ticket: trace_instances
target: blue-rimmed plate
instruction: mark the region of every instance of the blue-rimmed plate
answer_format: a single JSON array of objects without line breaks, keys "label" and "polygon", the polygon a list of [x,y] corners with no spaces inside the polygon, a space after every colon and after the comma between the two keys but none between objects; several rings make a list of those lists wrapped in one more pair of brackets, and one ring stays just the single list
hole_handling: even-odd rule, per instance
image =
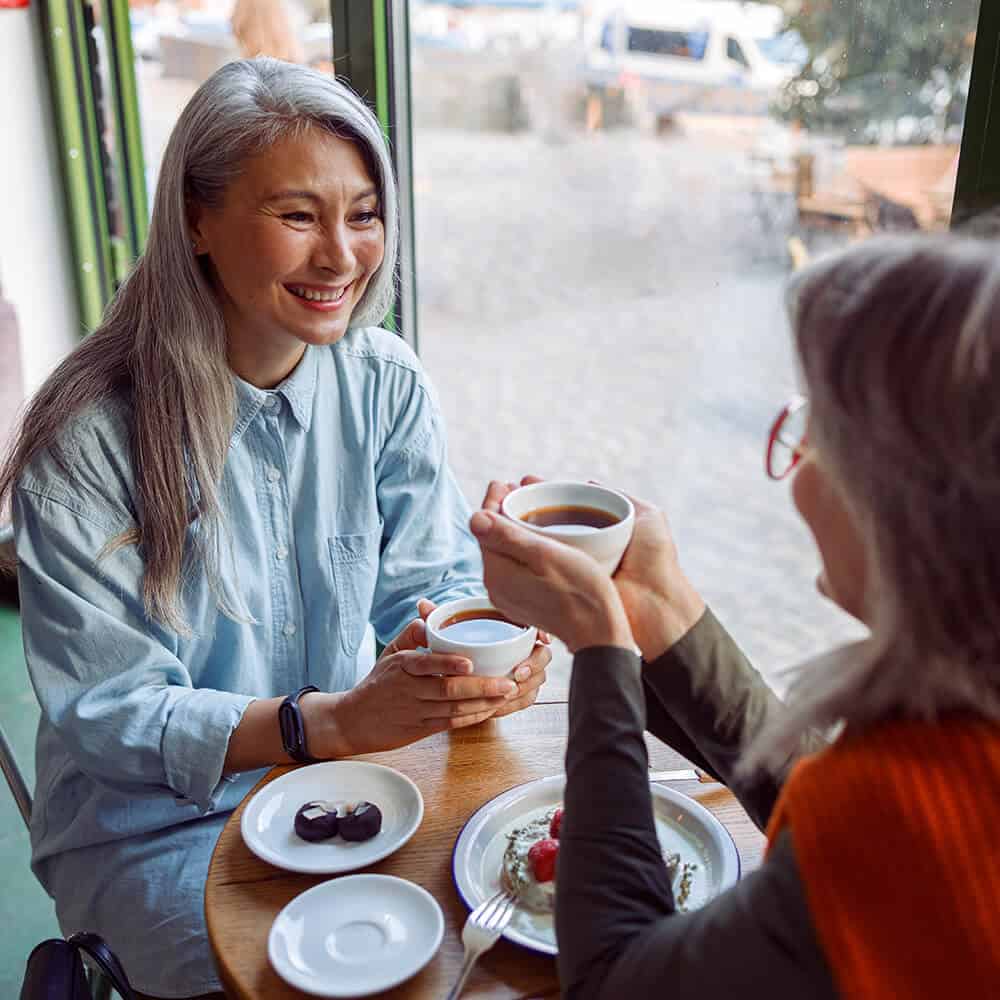
[{"label": "blue-rimmed plate", "polygon": [[[562,803],[566,776],[557,775],[516,786],[487,802],[471,816],[456,840],[452,861],[453,878],[459,895],[470,910],[500,889],[502,860],[510,832],[549,812]],[[739,858],[733,839],[722,823],[702,805],[671,788],[650,784],[657,832],[665,853],[679,853],[682,863],[696,866],[691,874],[691,886],[686,909],[695,910],[738,881],[740,874]],[[549,956],[557,953],[553,917],[519,907],[503,935],[513,942]]]}]

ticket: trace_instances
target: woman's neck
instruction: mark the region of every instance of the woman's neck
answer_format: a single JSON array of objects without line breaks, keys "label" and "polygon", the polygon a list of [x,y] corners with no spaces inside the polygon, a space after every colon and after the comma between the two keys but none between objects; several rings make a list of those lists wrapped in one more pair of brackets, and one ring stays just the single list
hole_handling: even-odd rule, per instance
[{"label": "woman's neck", "polygon": [[241,345],[230,342],[227,354],[229,366],[238,377],[260,389],[273,389],[288,377],[297,366],[305,353],[305,345],[300,342],[296,343],[290,350],[263,352],[259,350],[244,350]]}]

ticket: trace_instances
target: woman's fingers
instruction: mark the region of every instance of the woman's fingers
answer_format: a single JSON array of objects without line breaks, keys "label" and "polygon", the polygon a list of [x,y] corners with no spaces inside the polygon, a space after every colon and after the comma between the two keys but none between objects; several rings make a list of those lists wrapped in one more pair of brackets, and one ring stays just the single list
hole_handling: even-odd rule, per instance
[{"label": "woman's fingers", "polygon": [[516,488],[516,484],[512,483],[493,480],[489,484],[485,495],[481,505],[483,509],[498,513],[502,502],[505,497]]},{"label": "woman's fingers", "polygon": [[544,481],[539,476],[528,475],[521,478],[520,483],[511,481],[505,482],[493,479],[489,484],[481,506],[484,510],[499,513],[502,502],[507,495],[520,487]]},{"label": "woman's fingers", "polygon": [[536,702],[541,687],[547,679],[544,670],[538,677],[534,677],[526,684],[521,686],[522,690],[518,697],[507,701],[495,713],[495,717],[507,716],[530,706]]},{"label": "woman's fingers", "polygon": [[484,550],[506,557],[526,566],[534,573],[541,574],[543,567],[544,553],[549,545],[554,544],[517,525],[512,520],[487,512],[481,511],[473,514],[470,523],[470,529]]},{"label": "woman's fingers", "polygon": [[473,667],[471,661],[464,657],[450,654],[428,653],[406,650],[398,652],[398,666],[413,678],[433,677],[438,675],[463,676],[471,674]]},{"label": "woman's fingers", "polygon": [[439,701],[423,702],[421,710],[423,714],[424,722],[434,722],[444,719],[464,718],[475,715],[492,715],[509,702],[507,697],[488,699],[472,699],[460,701]]},{"label": "woman's fingers", "polygon": [[417,604],[418,612],[421,620],[425,621],[436,608],[437,606],[434,602],[428,599],[420,599]]},{"label": "woman's fingers", "polygon": [[517,666],[513,672],[513,679],[520,684],[528,680],[535,675],[544,673],[552,658],[551,651],[547,645],[536,644],[529,658]]},{"label": "woman's fingers", "polygon": [[453,676],[422,679],[417,692],[417,698],[422,701],[457,702],[469,700],[486,699],[492,700],[509,698],[517,694],[517,684],[509,678],[499,677],[466,676],[462,677]]},{"label": "woman's fingers", "polygon": [[430,723],[432,732],[438,732],[463,728],[481,723],[496,716],[497,712],[493,709],[470,715],[457,716],[442,720],[434,720]]},{"label": "woman's fingers", "polygon": [[426,634],[423,621],[416,619],[408,624],[383,650],[382,658],[404,651],[412,651],[420,648],[426,644]]}]

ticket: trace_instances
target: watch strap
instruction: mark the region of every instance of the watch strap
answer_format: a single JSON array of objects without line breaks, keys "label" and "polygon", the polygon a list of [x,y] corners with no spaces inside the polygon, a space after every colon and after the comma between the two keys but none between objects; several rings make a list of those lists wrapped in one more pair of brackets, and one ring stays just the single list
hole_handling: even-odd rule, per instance
[{"label": "watch strap", "polygon": [[315,763],[316,759],[309,754],[299,700],[304,694],[320,690],[315,685],[307,685],[284,699],[279,707],[278,716],[283,749],[292,759],[300,763]]}]

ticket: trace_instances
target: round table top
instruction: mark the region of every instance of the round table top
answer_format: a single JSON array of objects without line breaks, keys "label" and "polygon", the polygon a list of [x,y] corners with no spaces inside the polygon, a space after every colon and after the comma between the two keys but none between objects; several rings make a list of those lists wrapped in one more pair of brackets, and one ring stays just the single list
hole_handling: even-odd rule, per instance
[{"label": "round table top", "polygon": [[[443,997],[456,979],[462,960],[461,932],[467,914],[451,879],[451,853],[464,822],[483,804],[513,785],[562,772],[568,727],[566,703],[537,704],[517,714],[447,734],[437,735],[402,749],[354,758],[389,765],[409,776],[419,787],[426,803],[423,822],[411,840],[390,857],[364,870],[403,877],[424,887],[436,898],[445,915],[445,934],[439,953],[418,975],[381,996],[401,1000]],[[299,1000],[307,995],[280,980],[267,959],[267,938],[278,912],[297,894],[331,877],[295,874],[272,866],[249,852],[240,835],[240,819],[246,802],[255,791],[292,768],[278,766],[270,771],[234,812],[220,836],[209,867],[205,897],[209,941],[228,996],[242,1000]],[[462,996],[507,998],[558,995],[555,961],[502,940],[478,961]],[[739,851],[743,873],[759,865],[765,841],[729,791],[720,784],[682,781],[670,784],[708,807],[730,830]],[[681,756],[647,734],[651,768],[658,770],[690,766]]]}]

